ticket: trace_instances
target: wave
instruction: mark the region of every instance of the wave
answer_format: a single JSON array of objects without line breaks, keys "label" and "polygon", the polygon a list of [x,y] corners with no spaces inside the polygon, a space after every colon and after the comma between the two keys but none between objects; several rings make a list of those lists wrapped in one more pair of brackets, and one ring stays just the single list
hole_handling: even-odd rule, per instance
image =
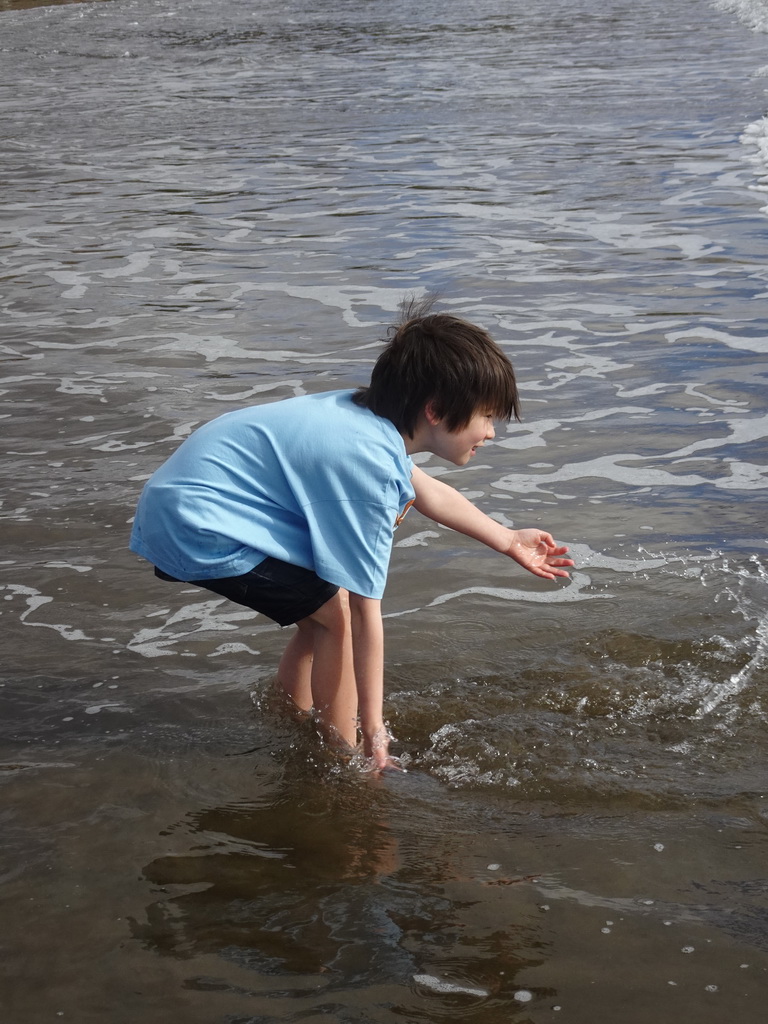
[{"label": "wave", "polygon": [[768,4],[763,0],[714,0],[714,7],[719,10],[734,14],[752,29],[758,32],[768,32]]},{"label": "wave", "polygon": [[[754,165],[757,176],[757,183],[750,187],[755,191],[768,192],[768,117],[762,117],[747,126],[742,135],[740,141],[752,150],[748,157],[749,162]],[[764,213],[768,213],[768,204],[760,209]]]}]

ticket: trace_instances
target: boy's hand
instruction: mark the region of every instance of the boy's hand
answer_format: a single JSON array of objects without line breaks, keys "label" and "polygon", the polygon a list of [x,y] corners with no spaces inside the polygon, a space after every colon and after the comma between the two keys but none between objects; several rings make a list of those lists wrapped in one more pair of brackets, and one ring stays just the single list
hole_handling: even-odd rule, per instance
[{"label": "boy's hand", "polygon": [[400,771],[406,771],[399,763],[397,759],[389,755],[389,745],[391,738],[386,726],[382,726],[371,738],[365,737],[363,743],[364,754],[372,763],[372,770],[379,771],[386,769],[394,769]]},{"label": "boy's hand", "polygon": [[549,580],[570,575],[561,567],[573,565],[573,560],[561,557],[569,550],[564,546],[558,546],[550,534],[536,529],[515,530],[506,528],[483,512],[463,495],[444,482],[432,477],[415,466],[411,479],[416,495],[415,507],[418,511],[439,523],[475,539],[496,551],[506,554],[532,573]]},{"label": "boy's hand", "polygon": [[568,546],[558,546],[550,534],[536,529],[511,530],[512,537],[511,543],[505,553],[523,567],[533,574],[548,579],[554,579],[558,577],[568,577],[569,573],[561,567],[574,565],[573,559],[561,557],[568,552]]}]

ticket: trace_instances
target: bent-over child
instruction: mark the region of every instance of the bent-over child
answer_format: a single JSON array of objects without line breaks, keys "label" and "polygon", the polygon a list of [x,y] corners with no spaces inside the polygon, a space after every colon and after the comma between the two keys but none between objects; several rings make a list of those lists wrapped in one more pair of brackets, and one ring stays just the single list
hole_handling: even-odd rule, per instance
[{"label": "bent-over child", "polygon": [[426,517],[481,542],[544,579],[568,576],[567,548],[539,529],[512,530],[491,519],[458,491],[414,466],[412,455],[426,451],[461,467],[494,435],[494,420],[520,419],[518,391],[511,363],[485,330],[449,313],[421,313],[413,307],[398,328],[393,328],[366,387],[307,395],[225,413],[194,431],[146,483],[137,508],[130,548],[153,564],[160,579],[194,584],[262,613],[282,626],[296,625],[278,667],[278,683],[299,709],[312,712],[323,739],[340,749],[356,748],[361,734],[364,753],[377,769],[394,765],[383,715],[384,646],[381,608],[394,532],[411,504]]}]

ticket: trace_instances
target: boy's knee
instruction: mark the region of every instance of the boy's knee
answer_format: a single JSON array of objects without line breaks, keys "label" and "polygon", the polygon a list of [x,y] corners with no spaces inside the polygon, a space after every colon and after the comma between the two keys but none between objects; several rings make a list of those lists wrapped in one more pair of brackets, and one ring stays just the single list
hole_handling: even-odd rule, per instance
[{"label": "boy's knee", "polygon": [[335,596],[323,605],[305,621],[311,622],[313,626],[334,633],[343,634],[349,628],[350,616],[348,591],[340,589]]}]

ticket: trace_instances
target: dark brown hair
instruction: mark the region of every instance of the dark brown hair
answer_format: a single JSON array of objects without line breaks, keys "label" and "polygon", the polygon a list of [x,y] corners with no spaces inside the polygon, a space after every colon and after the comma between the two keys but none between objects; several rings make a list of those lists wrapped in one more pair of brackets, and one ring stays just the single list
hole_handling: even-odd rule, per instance
[{"label": "dark brown hair", "polygon": [[520,419],[520,405],[513,367],[504,353],[485,330],[453,315],[438,312],[419,315],[419,305],[413,302],[405,307],[405,317],[401,324],[390,329],[390,338],[374,366],[369,386],[358,389],[354,396],[355,402],[392,421],[401,433],[413,437],[418,417],[428,402],[432,403],[436,415],[443,419],[449,432],[463,429],[477,411],[487,412],[500,420]]}]

